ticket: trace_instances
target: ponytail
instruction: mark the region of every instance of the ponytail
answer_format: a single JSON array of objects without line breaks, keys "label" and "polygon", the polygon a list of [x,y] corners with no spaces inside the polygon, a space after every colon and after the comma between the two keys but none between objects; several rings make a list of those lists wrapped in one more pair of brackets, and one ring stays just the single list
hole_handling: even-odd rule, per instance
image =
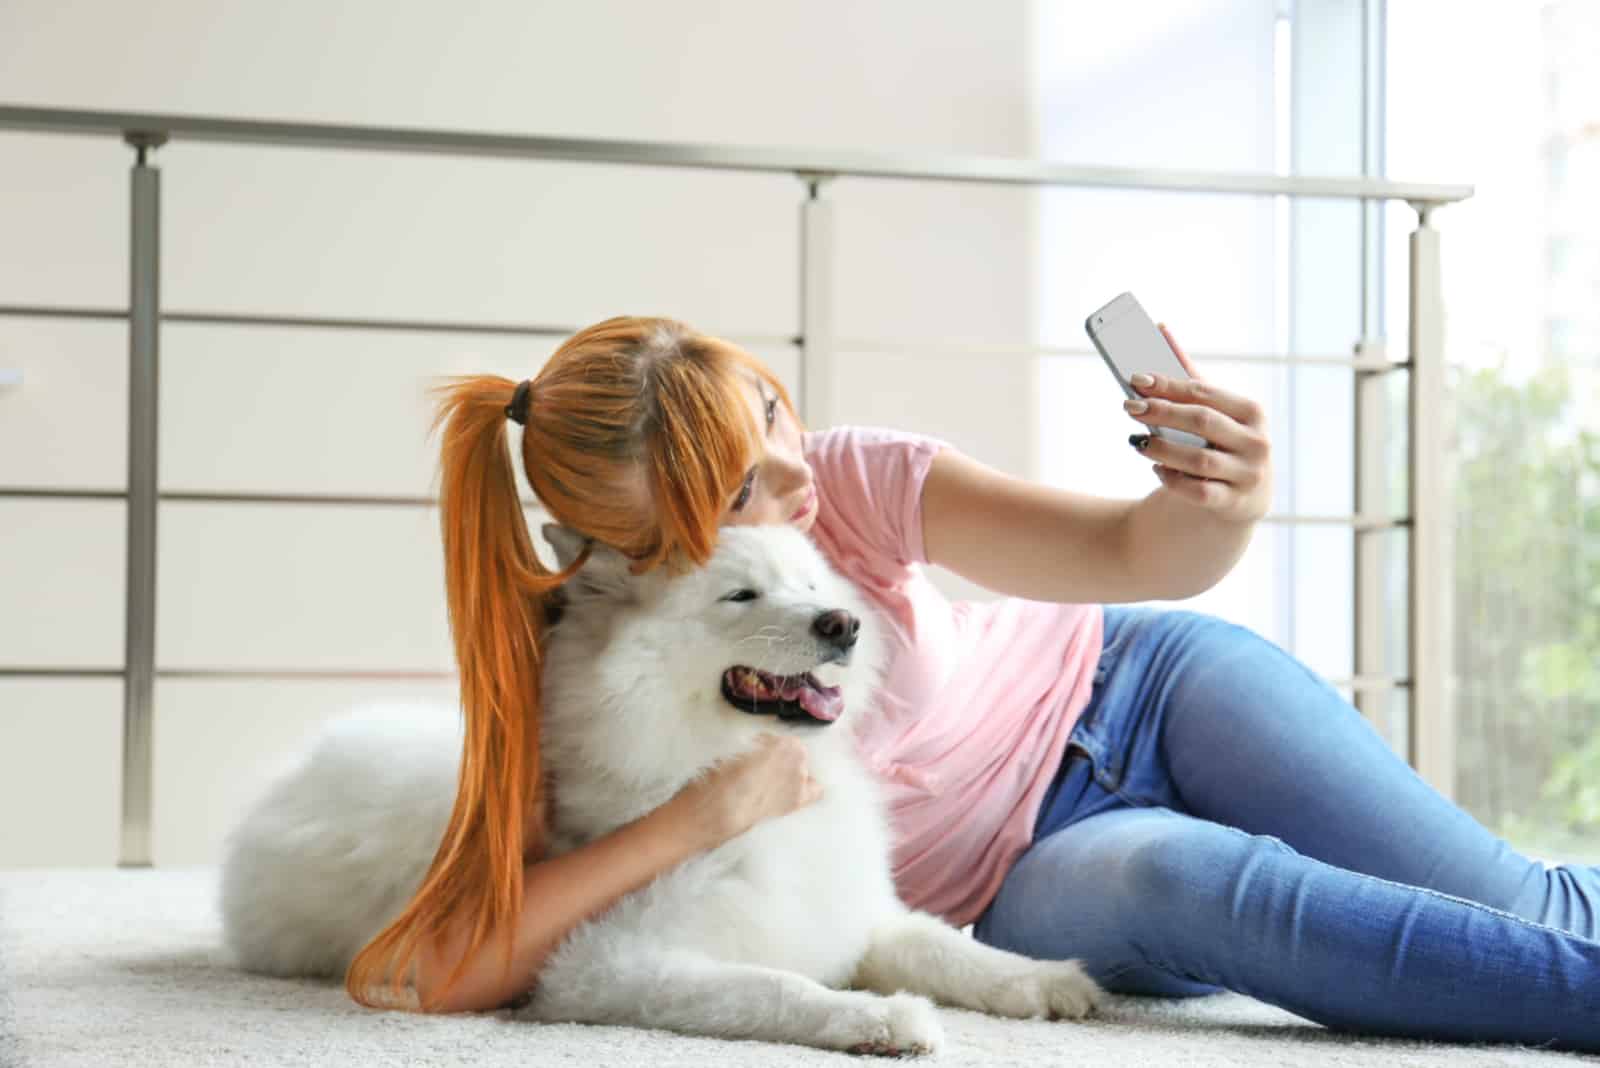
[{"label": "ponytail", "polygon": [[[508,379],[486,375],[454,378],[432,391],[438,399],[433,431],[443,426],[440,506],[448,612],[466,728],[455,804],[433,862],[408,907],[353,959],[346,976],[346,991],[365,1006],[405,1002],[402,989],[424,941],[441,939],[458,921],[471,923],[466,948],[430,1001],[439,1002],[462,976],[467,961],[495,932],[505,937],[505,967],[510,966],[514,934],[521,907],[525,858],[542,852],[546,835],[545,802],[539,755],[541,655],[548,598],[583,559],[561,574],[547,571],[534,551],[517,488],[506,439],[507,411],[516,387]],[[388,996],[378,989],[387,980]]]}]

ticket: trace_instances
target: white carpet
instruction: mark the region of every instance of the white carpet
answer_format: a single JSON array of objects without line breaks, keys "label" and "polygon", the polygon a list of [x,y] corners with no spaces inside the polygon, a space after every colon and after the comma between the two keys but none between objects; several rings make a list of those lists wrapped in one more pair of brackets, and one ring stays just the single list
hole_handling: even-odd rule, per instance
[{"label": "white carpet", "polygon": [[[582,1066],[639,1065],[708,1067],[876,1064],[873,1060],[786,1046],[725,1042],[626,1029],[529,1024],[500,1015],[433,1017],[368,1011],[353,1004],[336,984],[267,979],[238,972],[221,946],[214,903],[215,871],[0,871],[0,1064],[24,1066],[286,1065]],[[1452,1046],[1342,1036],[1248,998],[1229,994],[1190,1000],[1116,998],[1099,1018],[1087,1024],[999,1021],[971,1013],[943,1010],[948,1048],[931,1063],[945,1065],[1108,1068],[1178,1065],[1450,1066],[1590,1063],[1589,1058],[1503,1046]]]}]

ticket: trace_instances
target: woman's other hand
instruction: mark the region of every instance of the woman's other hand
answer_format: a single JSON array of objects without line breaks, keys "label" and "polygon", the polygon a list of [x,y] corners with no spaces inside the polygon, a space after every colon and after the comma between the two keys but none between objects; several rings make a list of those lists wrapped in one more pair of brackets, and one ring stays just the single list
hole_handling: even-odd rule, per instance
[{"label": "woman's other hand", "polygon": [[1224,519],[1252,522],[1264,516],[1271,502],[1270,450],[1262,407],[1256,401],[1211,384],[1200,377],[1164,324],[1159,328],[1191,378],[1180,380],[1160,375],[1134,375],[1131,383],[1144,401],[1124,401],[1124,407],[1134,419],[1149,426],[1161,426],[1197,434],[1210,442],[1210,449],[1179,444],[1151,434],[1141,451],[1155,462],[1155,471],[1165,487],[1184,499]]},{"label": "woman's other hand", "polygon": [[710,849],[768,819],[780,817],[820,799],[822,790],[810,773],[806,747],[795,737],[764,733],[752,750],[718,764],[682,789],[673,800],[694,812],[694,823],[705,831],[705,847]]},{"label": "woman's other hand", "polygon": [[645,816],[568,852],[530,862],[524,868],[523,903],[513,941],[513,956],[508,969],[499,937],[492,937],[473,954],[460,981],[442,999],[437,993],[463,953],[472,930],[469,920],[456,922],[437,942],[425,945],[417,961],[415,988],[430,1012],[479,1011],[504,1006],[527,991],[551,951],[580,923],[611,907],[624,896],[698,853],[715,847],[764,820],[787,814],[821,797],[820,787],[810,776],[805,746],[794,737],[766,733],[751,751],[718,764]]}]

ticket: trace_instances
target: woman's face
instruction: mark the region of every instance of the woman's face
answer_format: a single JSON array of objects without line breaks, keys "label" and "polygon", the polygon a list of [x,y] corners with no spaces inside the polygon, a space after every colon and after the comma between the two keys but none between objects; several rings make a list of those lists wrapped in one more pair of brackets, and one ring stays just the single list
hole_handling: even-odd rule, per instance
[{"label": "woman's face", "polygon": [[762,438],[755,445],[753,461],[744,481],[731,499],[723,521],[723,525],[789,524],[802,531],[808,531],[816,519],[817,501],[812,472],[804,459],[799,425],[770,385],[757,378],[748,383],[746,397],[756,417],[756,425],[764,429]]}]

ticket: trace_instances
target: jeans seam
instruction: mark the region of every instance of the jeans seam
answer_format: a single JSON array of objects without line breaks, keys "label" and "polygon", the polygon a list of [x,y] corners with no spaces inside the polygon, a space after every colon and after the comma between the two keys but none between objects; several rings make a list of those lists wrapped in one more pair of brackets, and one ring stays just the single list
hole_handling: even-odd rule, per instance
[{"label": "jeans seam", "polygon": [[1122,783],[1120,779],[1115,786],[1106,787],[1111,794],[1129,806],[1135,808],[1145,808],[1164,807],[1158,801],[1137,799],[1124,792],[1122,788]]},{"label": "jeans seam", "polygon": [[1577,940],[1586,944],[1596,944],[1571,931],[1526,918],[1471,899],[1447,894],[1425,887],[1396,882],[1360,872],[1353,872],[1360,878],[1419,892],[1441,900],[1467,905],[1476,910],[1501,918],[1511,920],[1522,925]]},{"label": "jeans seam", "polygon": [[1135,944],[1134,950],[1141,957],[1141,961],[1132,961],[1121,964],[1096,977],[1097,982],[1104,986],[1132,972],[1141,967],[1155,967],[1165,971],[1172,971],[1150,961],[1142,949]]},{"label": "jeans seam", "polygon": [[[1092,685],[1101,688],[1109,676],[1115,669],[1135,636],[1147,622],[1159,615],[1146,609],[1127,609],[1122,624],[1110,643],[1103,644],[1097,662]],[[1093,778],[1102,788],[1127,803],[1146,808],[1155,803],[1134,802],[1121,792],[1126,768],[1120,763],[1113,767],[1103,768],[1096,754],[1089,753],[1094,770]],[[1108,755],[1111,746],[1096,746],[1102,750],[1101,756]],[[1097,720],[1104,710],[1097,708]],[[1100,699],[1105,700],[1102,692]]]},{"label": "jeans seam", "polygon": [[[1128,943],[1145,967],[1155,969],[1177,979],[1226,989],[1226,984],[1221,982],[1215,977],[1197,975],[1156,957],[1141,943],[1130,939]],[[1122,974],[1138,966],[1131,963],[1118,968],[1116,974]]]},{"label": "jeans seam", "polygon": [[[1163,961],[1152,958],[1142,945],[1134,944],[1133,948],[1139,956],[1146,967],[1156,969],[1174,978],[1189,982],[1225,988],[1225,984],[1219,982],[1214,978],[1199,976],[1177,968]],[[1127,970],[1132,970],[1131,964]]]},{"label": "jeans seam", "polygon": [[1298,851],[1276,836],[1252,833],[1228,824],[1216,824],[1242,837],[1266,840],[1280,852],[1290,853],[1317,865],[1333,868],[1363,880],[1423,894],[1439,900],[1466,905],[1477,911],[1516,922],[1525,926],[1574,939],[1587,944],[1595,943],[1572,931],[1533,920],[1472,899],[1444,893],[1428,887],[1386,879],[1353,869],[1342,868]]},{"label": "jeans seam", "polygon": [[[1122,625],[1110,643],[1103,643],[1097,661],[1097,670],[1095,674],[1101,678],[1108,675],[1120,657],[1124,647],[1139,628],[1143,625],[1147,618],[1146,612],[1138,610],[1128,610]],[[1098,670],[1103,664],[1105,668],[1104,673]],[[1105,659],[1109,653],[1110,659],[1108,664]]]}]

